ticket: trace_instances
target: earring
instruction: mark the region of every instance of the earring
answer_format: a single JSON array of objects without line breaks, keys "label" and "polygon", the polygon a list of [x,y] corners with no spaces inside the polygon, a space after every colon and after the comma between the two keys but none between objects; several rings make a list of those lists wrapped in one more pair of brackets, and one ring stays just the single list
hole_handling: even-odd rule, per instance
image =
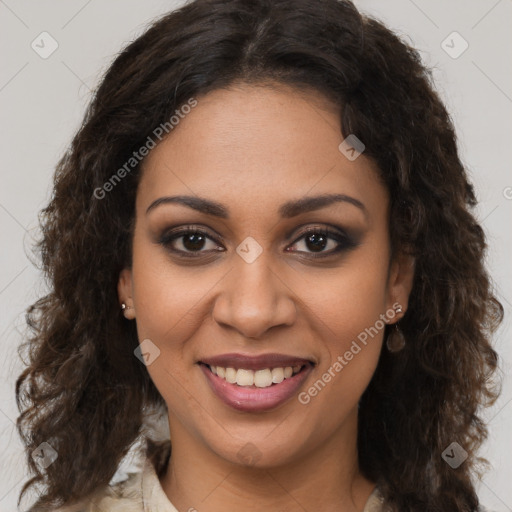
[{"label": "earring", "polygon": [[[124,303],[121,304],[121,309],[126,319],[127,319],[131,320],[135,318],[135,312],[134,308]],[[134,311],[129,311],[132,310]]]},{"label": "earring", "polygon": [[406,343],[405,337],[404,337],[403,333],[396,323],[394,324],[394,328],[392,332],[387,336],[386,345],[390,352],[395,353],[401,351],[404,347]]}]

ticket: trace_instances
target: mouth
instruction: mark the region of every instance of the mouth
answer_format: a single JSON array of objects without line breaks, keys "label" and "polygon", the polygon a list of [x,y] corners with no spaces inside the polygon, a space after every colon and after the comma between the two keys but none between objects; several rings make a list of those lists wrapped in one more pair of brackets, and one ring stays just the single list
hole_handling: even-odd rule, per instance
[{"label": "mouth", "polygon": [[211,373],[217,376],[230,384],[234,384],[240,387],[259,388],[265,388],[277,385],[297,374],[305,368],[305,365],[301,365],[261,369],[256,371],[248,369],[238,369],[230,367],[227,368],[219,366],[204,365],[209,369]]},{"label": "mouth", "polygon": [[310,360],[273,354],[255,357],[232,355],[219,356],[198,362],[214,394],[226,404],[237,410],[247,412],[258,412],[265,411],[278,407],[288,400],[295,394],[314,368],[315,363]]}]

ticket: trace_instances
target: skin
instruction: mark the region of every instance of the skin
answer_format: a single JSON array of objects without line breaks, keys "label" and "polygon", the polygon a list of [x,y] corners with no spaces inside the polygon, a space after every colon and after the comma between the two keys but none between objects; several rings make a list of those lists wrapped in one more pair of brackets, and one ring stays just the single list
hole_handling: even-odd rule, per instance
[{"label": "skin", "polygon": [[[238,85],[199,97],[198,104],[146,158],[137,194],[132,267],[122,270],[118,284],[119,299],[132,307],[124,315],[136,321],[140,340],[151,339],[161,353],[147,368],[168,407],[173,451],[166,474],[160,480],[165,493],[179,510],[194,508],[202,512],[281,510],[362,511],[375,485],[359,472],[357,457],[357,405],[376,368],[383,341],[383,329],[305,406],[295,396],[274,410],[257,413],[238,412],[223,403],[212,393],[197,361],[218,354],[236,352],[254,355],[273,352],[299,356],[316,361],[316,366],[299,391],[307,390],[347,351],[359,333],[374,325],[381,315],[398,302],[403,310],[388,323],[394,323],[405,313],[413,276],[413,262],[402,254],[391,260],[388,219],[390,196],[378,177],[376,165],[363,154],[352,162],[337,149],[342,140],[338,109],[316,92],[299,91],[280,84]],[[349,233],[358,245],[325,258],[313,259],[316,253],[303,229],[327,224]],[[344,194],[363,203],[365,211],[348,202],[340,202],[290,218],[281,218],[277,210],[285,201],[330,193]],[[198,259],[175,256],[170,247],[192,252],[182,236],[165,246],[158,241],[167,229],[191,224],[209,232]],[[223,204],[229,209],[230,219],[223,219],[174,203],[158,205],[146,213],[150,204],[162,196],[197,195]],[[249,265],[235,250],[250,235],[263,249],[259,257]],[[330,237],[323,254],[335,249],[340,243]],[[243,448],[250,456],[242,461],[238,454]]]}]

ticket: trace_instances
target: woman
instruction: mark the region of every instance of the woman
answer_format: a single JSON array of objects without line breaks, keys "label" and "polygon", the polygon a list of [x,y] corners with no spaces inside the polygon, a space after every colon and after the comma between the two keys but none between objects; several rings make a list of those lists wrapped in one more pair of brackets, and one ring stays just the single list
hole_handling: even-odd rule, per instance
[{"label": "woman", "polygon": [[[159,20],[119,55],[106,74],[67,155],[58,163],[53,199],[43,213],[42,261],[53,289],[30,308],[30,364],[18,379],[19,427],[34,476],[24,487],[44,486],[32,510],[176,511],[259,510],[385,511],[481,511],[473,482],[480,461],[476,453],[488,432],[477,412],[497,398],[489,382],[498,361],[489,339],[504,315],[484,266],[485,236],[471,211],[477,202],[457,152],[453,126],[417,53],[378,21],[362,16],[350,2],[331,0],[196,0]],[[140,447],[140,471],[119,482],[120,460]],[[164,424],[153,417],[162,412]]]}]

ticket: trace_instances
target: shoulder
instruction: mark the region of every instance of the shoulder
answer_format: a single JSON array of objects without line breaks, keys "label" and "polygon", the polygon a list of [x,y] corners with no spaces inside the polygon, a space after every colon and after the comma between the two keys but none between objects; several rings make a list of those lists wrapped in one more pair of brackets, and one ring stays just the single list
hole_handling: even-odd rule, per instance
[{"label": "shoulder", "polygon": [[[363,512],[385,512],[386,509],[384,497],[381,492],[377,485],[369,497],[364,509]],[[477,512],[496,512],[481,505],[480,505]]]},{"label": "shoulder", "polygon": [[53,512],[174,512],[178,512],[163,491],[154,467],[150,460],[146,459],[141,471],[127,474],[127,478],[113,485],[109,485],[101,489],[78,504],[57,509]]},{"label": "shoulder", "polygon": [[366,502],[363,512],[383,512],[384,508],[383,509],[384,503],[384,498],[378,486],[376,486]]},{"label": "shoulder", "polygon": [[[170,443],[166,409],[148,407],[145,411],[143,424],[140,435],[129,449],[121,461],[115,474],[107,485],[77,503],[52,510],[55,512],[179,512],[168,499],[161,486],[154,463],[158,467],[170,454]],[[160,446],[160,458],[148,457],[147,447],[150,442],[155,446]]]},{"label": "shoulder", "polygon": [[96,512],[99,510],[107,512],[144,512],[142,489],[142,485],[143,473],[134,473],[129,475],[127,479],[114,485],[109,485],[97,491],[86,499],[77,504],[71,505],[56,509],[55,512]]}]

